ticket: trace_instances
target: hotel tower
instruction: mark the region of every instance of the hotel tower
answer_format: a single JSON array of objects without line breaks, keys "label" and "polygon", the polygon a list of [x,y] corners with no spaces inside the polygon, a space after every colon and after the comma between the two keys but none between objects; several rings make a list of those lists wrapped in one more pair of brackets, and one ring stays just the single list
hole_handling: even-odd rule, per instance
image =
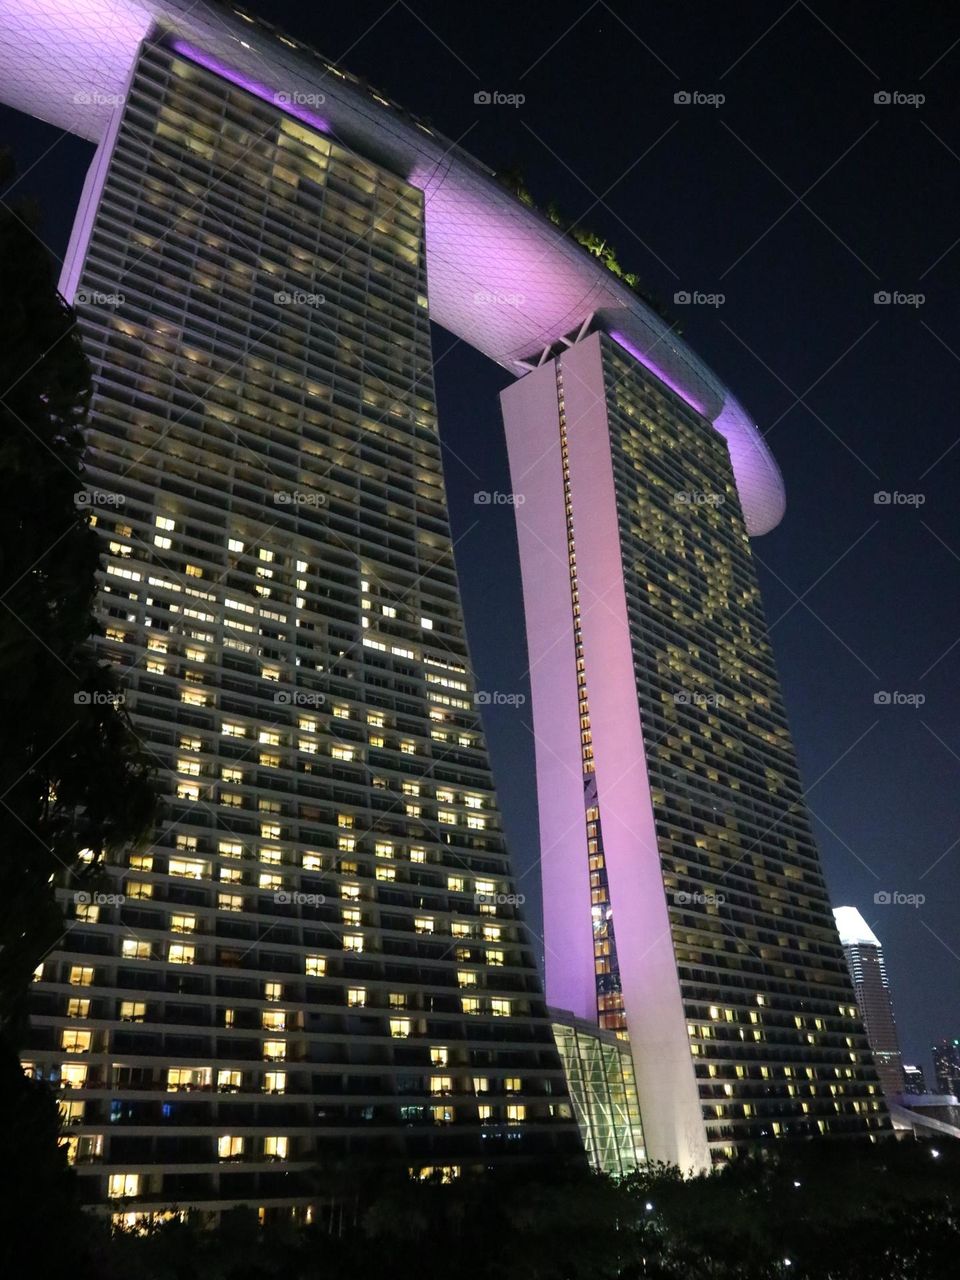
[{"label": "hotel tower", "polygon": [[[587,1149],[616,1171],[647,1155],[697,1169],[764,1138],[869,1133],[888,1124],[811,838],[762,611],[749,540],[776,526],[785,508],[779,469],[751,418],[719,379],[630,288],[424,120],[239,7],[174,0],[0,0],[0,82],[5,102],[96,144],[60,285],[76,312],[95,380],[82,500],[102,539],[99,654],[121,672],[128,710],[166,794],[155,840],[107,866],[103,891],[81,900],[64,884],[67,934],[36,975],[29,1066],[59,1089],[67,1144],[87,1197],[131,1223],[172,1206],[237,1204],[308,1219],[337,1168],[391,1160],[415,1176],[450,1178],[502,1159],[553,1158]],[[443,487],[428,332],[433,320],[516,377],[502,397],[516,504],[531,668],[545,908],[547,1009],[502,839],[464,632]]]}]

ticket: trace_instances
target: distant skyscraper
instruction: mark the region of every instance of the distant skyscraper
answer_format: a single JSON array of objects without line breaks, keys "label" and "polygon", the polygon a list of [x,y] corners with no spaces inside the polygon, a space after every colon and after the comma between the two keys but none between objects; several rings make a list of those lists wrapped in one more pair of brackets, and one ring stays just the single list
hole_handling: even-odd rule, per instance
[{"label": "distant skyscraper", "polygon": [[543,873],[548,1003],[630,1036],[648,1155],[698,1169],[764,1137],[867,1133],[888,1123],[846,970],[803,800],[728,444],[706,418],[707,392],[678,392],[679,380],[664,368],[674,348],[667,340],[648,355],[630,338],[584,328],[542,356],[537,368],[501,393],[517,515],[533,698]]},{"label": "distant skyscraper", "polygon": [[853,984],[857,1002],[884,1092],[889,1096],[904,1092],[906,1084],[886,967],[880,942],[856,907],[843,906],[834,909],[834,915]]},{"label": "distant skyscraper", "polygon": [[924,1074],[921,1067],[905,1063],[903,1068],[905,1083],[905,1092],[914,1095],[921,1095],[927,1092]]},{"label": "distant skyscraper", "polygon": [[943,1039],[931,1047],[936,1085],[938,1093],[960,1095],[960,1039]]}]

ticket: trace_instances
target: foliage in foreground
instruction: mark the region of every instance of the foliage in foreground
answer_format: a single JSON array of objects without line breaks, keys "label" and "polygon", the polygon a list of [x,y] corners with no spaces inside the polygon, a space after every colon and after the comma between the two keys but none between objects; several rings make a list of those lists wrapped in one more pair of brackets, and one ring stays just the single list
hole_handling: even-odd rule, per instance
[{"label": "foliage in foreground", "polygon": [[[710,1175],[684,1181],[675,1169],[658,1165],[620,1181],[573,1170],[515,1172],[443,1186],[384,1181],[346,1196],[311,1228],[258,1227],[252,1210],[240,1208],[226,1214],[217,1230],[205,1230],[197,1221],[172,1222],[145,1235],[109,1234],[105,1225],[84,1218],[70,1269],[75,1280],[128,1280],[132,1274],[143,1280],[341,1280],[370,1275],[387,1280],[645,1280],[762,1280],[781,1276],[804,1280],[928,1280],[953,1274],[960,1243],[960,1144],[945,1144],[936,1158],[930,1144],[889,1141],[878,1145],[822,1142],[767,1150]],[[46,1273],[40,1258],[33,1272]]]},{"label": "foliage in foreground", "polygon": [[[157,806],[148,766],[125,710],[115,674],[93,656],[89,638],[100,630],[94,608],[99,552],[84,488],[84,430],[92,392],[90,368],[82,348],[73,311],[58,294],[52,261],[39,235],[36,211],[24,203],[12,204],[0,201],[0,682],[4,703],[0,764],[0,1049],[10,1063],[25,1034],[25,996],[34,968],[65,930],[53,887],[81,870],[88,876],[104,853],[147,834]],[[0,151],[0,190],[12,181],[13,168],[9,155]],[[77,863],[81,848],[93,850],[92,861]]]}]

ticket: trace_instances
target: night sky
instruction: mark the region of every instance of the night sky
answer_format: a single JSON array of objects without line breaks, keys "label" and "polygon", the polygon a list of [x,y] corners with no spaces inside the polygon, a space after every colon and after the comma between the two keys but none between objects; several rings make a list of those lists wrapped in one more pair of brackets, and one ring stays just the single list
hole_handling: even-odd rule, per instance
[{"label": "night sky", "polygon": [[[753,543],[800,767],[833,901],[858,906],[885,945],[905,1059],[923,1064],[930,1084],[929,1045],[936,1037],[960,1035],[960,822],[960,519],[960,333],[956,303],[960,273],[960,109],[960,11],[954,3],[660,3],[447,3],[318,5],[251,0],[247,5],[385,91],[495,169],[519,165],[540,205],[551,201],[612,241],[625,268],[634,270],[684,323],[685,337],[753,413],[783,469],[789,504],[781,527]],[[497,395],[510,376],[444,331],[434,333],[447,485],[474,666],[480,689],[529,694],[512,509],[474,504],[477,490],[510,490]],[[61,257],[92,148],[6,109],[0,109],[0,142],[12,144],[23,178],[15,193],[40,201],[48,247]],[[539,930],[536,806],[528,704],[488,708],[485,720],[509,839],[533,929]],[[526,96],[522,106],[475,105],[481,89]],[[721,306],[673,304],[677,291],[725,295]],[[881,891],[926,897],[919,906],[873,901]],[[874,703],[879,691],[922,696],[925,702]],[[674,102],[676,93],[726,96],[721,104]],[[877,491],[910,495],[911,501],[877,504]],[[878,92],[925,100],[874,102]],[[878,291],[905,299],[878,305]]]}]

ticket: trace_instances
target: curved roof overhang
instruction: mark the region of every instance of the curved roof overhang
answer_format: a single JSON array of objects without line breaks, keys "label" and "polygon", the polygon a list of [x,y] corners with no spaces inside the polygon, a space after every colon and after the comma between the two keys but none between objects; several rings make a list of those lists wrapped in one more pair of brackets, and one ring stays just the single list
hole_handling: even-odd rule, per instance
[{"label": "curved roof overhang", "polygon": [[635,294],[554,225],[506,191],[489,171],[457,146],[309,48],[227,6],[196,5],[190,0],[0,0],[0,91],[8,104],[93,142],[100,141],[123,94],[138,47],[145,38],[169,38],[176,48],[263,97],[287,99],[277,104],[424,190],[430,318],[520,377],[529,367],[529,362],[592,316],[657,376],[705,416],[727,440],[748,532],[757,536],[777,526],[786,504],[778,465],[750,416],[709,367]]}]

